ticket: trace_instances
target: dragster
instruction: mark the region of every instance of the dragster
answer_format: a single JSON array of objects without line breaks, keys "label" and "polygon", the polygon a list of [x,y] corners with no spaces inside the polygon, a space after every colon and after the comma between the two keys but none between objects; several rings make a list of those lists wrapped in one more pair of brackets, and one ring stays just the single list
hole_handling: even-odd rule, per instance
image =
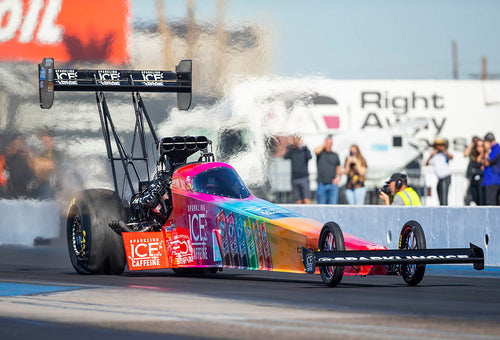
[{"label": "dragster", "polygon": [[[306,217],[256,197],[252,194],[232,166],[215,160],[211,141],[203,136],[178,136],[158,138],[140,92],[176,92],[178,108],[186,111],[191,103],[192,81],[192,64],[190,60],[182,60],[175,71],[153,71],[56,69],[52,58],[46,58],[38,65],[40,106],[45,109],[52,107],[55,91],[89,91],[95,94],[107,155],[113,177],[114,189],[89,189],[79,192],[72,201],[68,210],[66,227],[69,257],[74,268],[79,274],[122,274],[128,264],[128,271],[172,268],[177,274],[214,273],[225,268],[319,274],[326,285],[337,286],[345,275],[400,275],[408,285],[417,285],[423,279],[426,263],[473,263],[474,269],[481,270],[484,266],[484,255],[482,249],[472,244],[467,248],[443,249],[427,249],[423,229],[417,221],[408,221],[401,228],[398,249],[393,250],[342,231],[339,225],[332,221],[324,223]],[[131,92],[136,119],[132,147],[128,152],[114,124],[105,96],[105,92]],[[146,135],[150,137],[156,151],[154,172],[150,169]],[[116,163],[121,164],[123,179],[119,182]],[[141,177],[138,163],[144,164],[146,174]],[[191,160],[196,153],[199,157]]]}]

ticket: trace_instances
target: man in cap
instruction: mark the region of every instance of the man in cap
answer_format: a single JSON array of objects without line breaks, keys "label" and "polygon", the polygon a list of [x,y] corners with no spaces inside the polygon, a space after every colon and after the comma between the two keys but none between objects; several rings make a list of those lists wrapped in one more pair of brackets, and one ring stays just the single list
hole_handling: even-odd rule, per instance
[{"label": "man in cap", "polygon": [[494,134],[488,131],[484,138],[485,151],[487,155],[484,160],[484,175],[482,185],[484,189],[485,199],[485,205],[499,205],[498,198],[500,191],[500,167],[499,163],[500,153],[500,145],[496,142]]},{"label": "man in cap", "polygon": [[392,204],[391,202],[391,198],[384,190],[380,190],[379,195],[385,205],[394,205],[417,206],[421,206],[421,202],[419,197],[413,188],[409,187],[407,181],[407,175],[400,173],[394,173],[386,183],[389,186],[392,197]]},{"label": "man in cap", "polygon": [[437,189],[439,200],[440,205],[444,206],[448,205],[448,193],[451,182],[451,170],[449,164],[449,160],[453,159],[453,155],[450,154],[447,149],[447,145],[446,141],[441,138],[437,138],[432,145],[433,149],[428,159],[427,160],[426,165],[433,165],[435,173],[438,179]]}]

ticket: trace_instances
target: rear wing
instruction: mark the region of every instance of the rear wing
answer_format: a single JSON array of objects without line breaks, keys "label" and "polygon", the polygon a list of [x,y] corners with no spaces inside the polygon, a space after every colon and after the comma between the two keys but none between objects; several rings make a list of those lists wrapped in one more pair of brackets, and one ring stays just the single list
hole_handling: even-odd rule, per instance
[{"label": "rear wing", "polygon": [[39,74],[39,95],[41,108],[46,109],[51,109],[54,99],[54,91],[61,91],[132,92],[177,92],[177,104],[179,109],[186,110],[190,107],[192,94],[192,60],[182,60],[176,67],[175,72],[171,71],[141,70],[89,70],[71,69],[67,68],[63,69],[55,69],[54,58],[44,58],[38,66]]}]

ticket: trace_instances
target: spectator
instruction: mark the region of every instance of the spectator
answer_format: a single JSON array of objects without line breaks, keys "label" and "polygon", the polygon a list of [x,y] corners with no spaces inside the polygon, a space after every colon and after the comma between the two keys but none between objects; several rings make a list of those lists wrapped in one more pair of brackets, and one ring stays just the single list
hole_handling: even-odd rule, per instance
[{"label": "spectator", "polygon": [[484,205],[484,198],[482,186],[483,175],[484,165],[483,167],[484,149],[484,142],[477,137],[473,137],[472,143],[468,146],[464,152],[464,157],[469,157],[469,162],[466,173],[466,177],[469,179],[469,186],[467,192],[467,200],[466,204],[473,202],[477,205]]},{"label": "spectator", "polygon": [[475,145],[480,138],[477,136],[473,136],[471,143],[465,148],[463,153],[464,157],[470,157],[471,153],[474,148]]},{"label": "spectator", "polygon": [[44,148],[40,156],[33,159],[33,168],[38,181],[38,186],[36,193],[37,198],[44,199],[55,199],[56,190],[60,187],[60,173],[59,169],[62,163],[63,154],[55,148],[54,137],[52,130],[48,129],[44,129],[39,132],[38,137],[42,143]]},{"label": "spectator", "polygon": [[433,149],[425,165],[433,165],[435,173],[438,179],[437,189],[439,200],[440,205],[444,206],[448,205],[448,195],[449,189],[451,182],[451,170],[449,164],[449,160],[453,159],[453,155],[450,154],[447,149],[447,144],[442,138],[437,138],[432,145]]},{"label": "spectator", "polygon": [[379,197],[381,198],[385,205],[394,205],[417,206],[421,206],[421,202],[419,197],[413,188],[409,187],[407,181],[407,175],[400,173],[394,173],[386,183],[388,185],[389,185],[391,196],[382,190],[379,193]]},{"label": "spectator", "polygon": [[365,201],[366,189],[364,185],[365,180],[365,176],[367,168],[367,164],[359,149],[357,145],[353,144],[350,148],[350,155],[346,159],[344,167],[345,167],[345,173],[347,174],[346,195],[346,199],[349,204],[355,204],[357,205],[364,204]]},{"label": "spectator", "polygon": [[487,155],[484,159],[484,175],[482,185],[484,189],[485,201],[485,205],[499,205],[498,198],[500,190],[500,168],[499,170],[500,146],[496,141],[493,133],[489,132],[484,137],[485,154]]},{"label": "spectator", "polygon": [[287,148],[284,158],[291,160],[291,180],[293,196],[297,204],[311,204],[311,195],[308,168],[308,162],[312,157],[310,152],[307,146],[303,145],[301,137],[297,136],[294,136],[291,144]]},{"label": "spectator", "polygon": [[332,145],[333,143],[331,134],[326,138],[323,144],[314,149],[317,159],[318,182],[317,193],[318,204],[338,204],[338,196],[339,190],[338,186],[342,173],[339,157],[332,149]]},{"label": "spectator", "polygon": [[2,198],[6,196],[7,184],[7,173],[5,159],[5,155],[6,149],[5,151],[6,144],[7,142],[4,134],[1,134],[0,137],[0,198]]},{"label": "spectator", "polygon": [[16,132],[11,137],[5,149],[5,168],[3,173],[7,180],[6,195],[8,198],[29,197],[32,193],[34,176],[31,167],[33,152],[26,146],[24,137],[20,134]]}]

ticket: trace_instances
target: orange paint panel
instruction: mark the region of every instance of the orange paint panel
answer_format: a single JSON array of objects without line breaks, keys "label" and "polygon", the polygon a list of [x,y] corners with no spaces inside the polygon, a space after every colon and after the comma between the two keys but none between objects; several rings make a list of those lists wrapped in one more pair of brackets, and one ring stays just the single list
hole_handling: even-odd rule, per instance
[{"label": "orange paint panel", "polygon": [[127,62],[129,57],[128,48],[130,6],[128,1],[122,0],[87,0],[83,1],[61,0],[12,0],[0,10],[0,60],[39,62],[43,57],[53,57],[57,62],[80,61],[106,61],[117,64]]},{"label": "orange paint panel", "polygon": [[165,244],[162,232],[157,232],[139,233],[130,232],[126,233],[122,233],[123,240],[128,262],[129,270],[159,269],[168,267],[168,263]]}]

